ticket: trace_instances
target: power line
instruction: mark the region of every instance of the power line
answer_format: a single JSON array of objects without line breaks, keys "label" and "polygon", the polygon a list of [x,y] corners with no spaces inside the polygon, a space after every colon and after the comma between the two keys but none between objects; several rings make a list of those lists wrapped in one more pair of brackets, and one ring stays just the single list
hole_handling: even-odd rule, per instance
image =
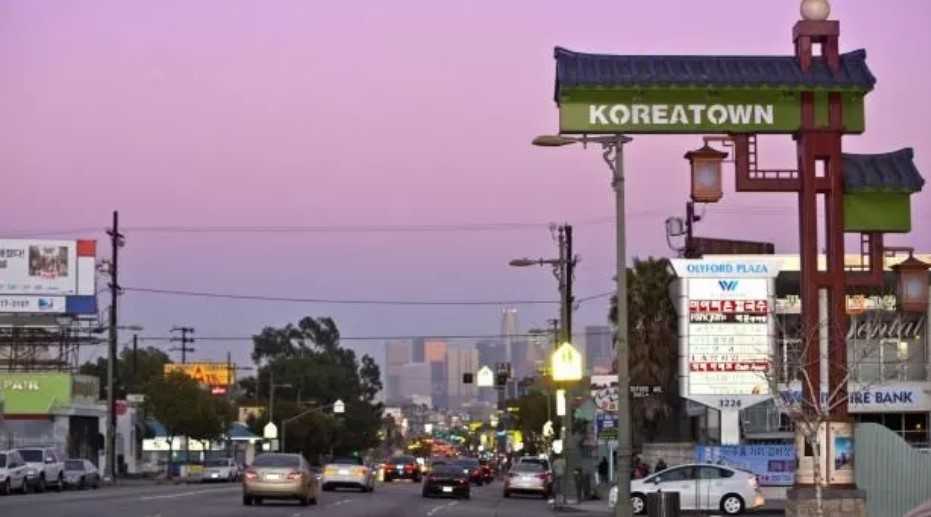
[{"label": "power line", "polygon": [[[541,334],[526,334],[474,334],[430,335],[405,335],[383,336],[340,336],[338,341],[398,341],[424,339],[448,340],[461,339],[492,339],[541,337]],[[198,337],[197,341],[201,342],[244,341],[252,341],[257,336],[209,336],[207,337]],[[139,341],[171,341],[171,336],[140,336]],[[575,333],[574,336],[589,335],[613,335],[613,332]],[[542,334],[545,338],[548,334]]]},{"label": "power line", "polygon": [[[204,291],[196,291],[123,286],[122,291],[131,292],[179,296],[274,302],[305,303],[356,305],[384,305],[407,306],[491,306],[514,305],[540,305],[559,304],[558,300],[393,300],[309,298],[223,293]],[[581,303],[609,296],[614,292],[603,292],[590,296],[580,298],[577,303]]]}]

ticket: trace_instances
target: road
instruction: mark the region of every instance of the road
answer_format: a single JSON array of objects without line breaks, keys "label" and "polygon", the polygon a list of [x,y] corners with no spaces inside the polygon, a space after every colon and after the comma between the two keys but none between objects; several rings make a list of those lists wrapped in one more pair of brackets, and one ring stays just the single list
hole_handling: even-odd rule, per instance
[{"label": "road", "polygon": [[[239,516],[260,517],[310,517],[315,515],[330,517],[520,517],[549,512],[549,506],[540,498],[502,498],[500,483],[479,487],[473,487],[471,500],[422,499],[419,485],[408,483],[378,484],[375,493],[367,494],[352,492],[324,492],[318,506],[304,507],[288,502],[267,502],[260,506],[243,507],[239,484],[227,485],[195,485],[114,487],[91,491],[0,496],[0,515],[7,517],[231,517]],[[607,514],[572,513],[567,515],[584,517]]]}]

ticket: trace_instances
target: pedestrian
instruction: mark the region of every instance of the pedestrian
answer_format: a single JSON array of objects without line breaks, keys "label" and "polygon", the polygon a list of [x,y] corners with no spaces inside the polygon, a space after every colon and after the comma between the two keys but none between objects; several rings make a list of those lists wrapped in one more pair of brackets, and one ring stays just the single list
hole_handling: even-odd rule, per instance
[{"label": "pedestrian", "polygon": [[609,477],[609,471],[608,462],[606,457],[602,457],[597,469],[599,477],[599,482],[604,483],[608,481]]},{"label": "pedestrian", "polygon": [[665,470],[669,467],[661,457],[657,462],[655,467],[654,472],[660,472]]}]

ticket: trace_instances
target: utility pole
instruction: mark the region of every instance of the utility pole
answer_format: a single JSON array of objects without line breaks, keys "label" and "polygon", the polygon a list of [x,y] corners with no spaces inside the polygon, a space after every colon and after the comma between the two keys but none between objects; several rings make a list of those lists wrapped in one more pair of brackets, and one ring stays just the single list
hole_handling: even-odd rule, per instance
[{"label": "utility pole", "polygon": [[186,365],[186,356],[187,352],[194,352],[195,349],[186,345],[194,343],[195,339],[187,336],[194,333],[195,329],[191,327],[175,327],[170,330],[171,333],[177,332],[181,332],[181,337],[177,338],[173,337],[169,339],[172,342],[181,342],[181,347],[169,349],[172,351],[181,351],[181,363]]},{"label": "utility pole", "polygon": [[106,460],[105,475],[113,481],[116,477],[116,428],[115,393],[115,366],[117,350],[118,314],[118,298],[120,289],[118,278],[118,249],[124,245],[124,236],[120,233],[118,228],[119,220],[118,211],[114,211],[112,217],[112,228],[106,232],[110,237],[111,243],[110,283],[111,303],[109,313],[109,334],[107,374],[107,405]]},{"label": "utility pole", "polygon": [[133,335],[132,356],[132,379],[134,387],[138,387],[137,384],[137,354],[138,338],[138,334],[134,333]]}]

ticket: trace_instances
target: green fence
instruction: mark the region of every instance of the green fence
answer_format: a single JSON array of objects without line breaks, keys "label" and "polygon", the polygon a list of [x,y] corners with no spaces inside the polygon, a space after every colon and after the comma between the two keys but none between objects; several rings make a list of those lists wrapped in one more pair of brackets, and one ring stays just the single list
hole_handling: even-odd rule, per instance
[{"label": "green fence", "polygon": [[857,424],[855,439],[856,482],[858,487],[867,493],[867,508],[869,517],[901,517],[920,504],[931,499],[931,454],[921,452],[907,444],[902,438],[882,425],[870,423]]}]

